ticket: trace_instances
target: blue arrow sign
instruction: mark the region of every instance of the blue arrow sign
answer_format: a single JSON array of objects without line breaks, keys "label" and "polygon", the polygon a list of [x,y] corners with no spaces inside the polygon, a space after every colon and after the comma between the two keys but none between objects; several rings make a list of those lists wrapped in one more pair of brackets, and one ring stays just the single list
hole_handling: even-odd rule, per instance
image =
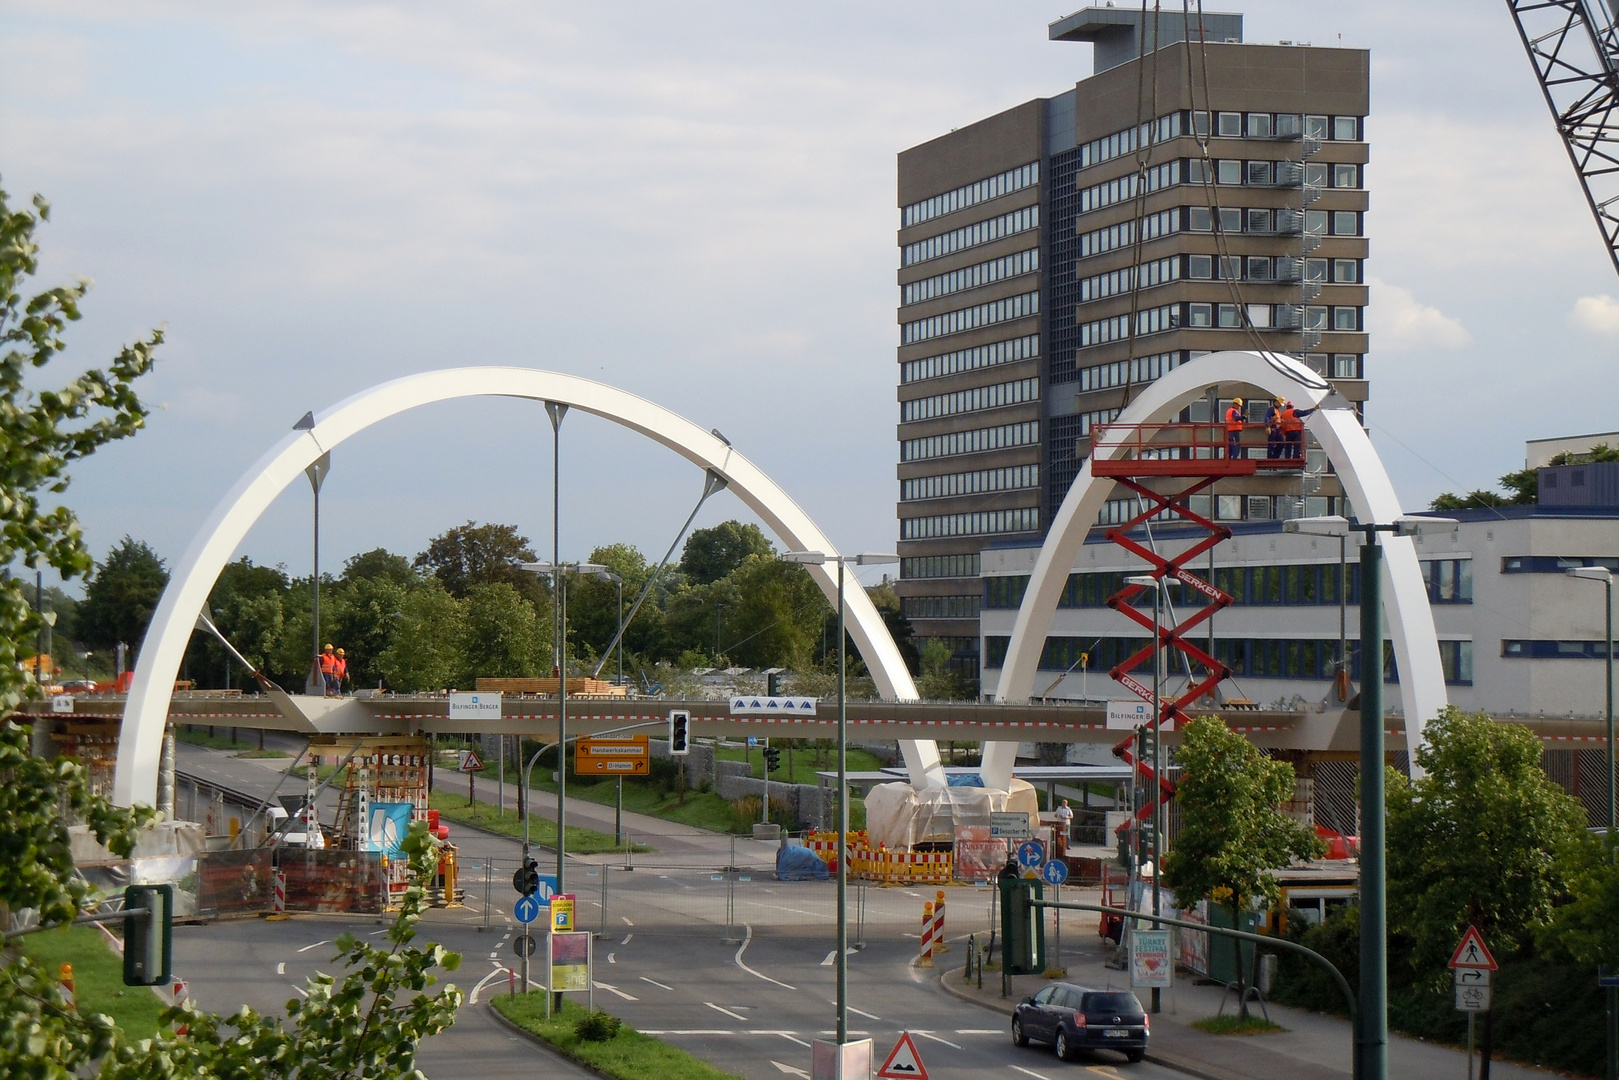
[{"label": "blue arrow sign", "polygon": [[1046,883],[1056,886],[1066,882],[1069,872],[1066,862],[1059,860],[1052,860],[1045,863],[1041,869],[1041,876]]},{"label": "blue arrow sign", "polygon": [[533,896],[523,896],[518,899],[514,905],[513,912],[518,921],[524,924],[529,924],[537,918],[540,910],[540,902]]},{"label": "blue arrow sign", "polygon": [[1038,840],[1028,840],[1020,844],[1017,849],[1017,857],[1019,865],[1025,868],[1035,868],[1045,862],[1045,852],[1044,845]]}]

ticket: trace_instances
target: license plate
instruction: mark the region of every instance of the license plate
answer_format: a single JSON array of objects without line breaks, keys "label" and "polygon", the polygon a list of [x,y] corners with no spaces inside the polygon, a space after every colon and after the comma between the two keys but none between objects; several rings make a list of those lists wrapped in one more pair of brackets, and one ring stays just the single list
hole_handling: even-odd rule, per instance
[{"label": "license plate", "polygon": [[1123,1038],[1128,1037],[1132,1034],[1129,1029],[1119,1028],[1104,1029],[1104,1037],[1111,1038]]}]

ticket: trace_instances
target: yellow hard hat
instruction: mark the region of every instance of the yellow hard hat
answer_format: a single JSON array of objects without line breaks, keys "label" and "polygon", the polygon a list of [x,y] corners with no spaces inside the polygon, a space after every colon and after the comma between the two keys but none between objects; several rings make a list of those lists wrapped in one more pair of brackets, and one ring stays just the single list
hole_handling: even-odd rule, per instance
[{"label": "yellow hard hat", "polygon": [[345,655],[345,649],[340,648],[335,651],[340,656]]},{"label": "yellow hard hat", "polygon": [[1244,404],[1244,399],[1240,397],[1235,397],[1232,399],[1234,404],[1239,405]]},{"label": "yellow hard hat", "polygon": [[332,644],[328,643],[324,647],[324,651],[330,651],[334,648]]}]

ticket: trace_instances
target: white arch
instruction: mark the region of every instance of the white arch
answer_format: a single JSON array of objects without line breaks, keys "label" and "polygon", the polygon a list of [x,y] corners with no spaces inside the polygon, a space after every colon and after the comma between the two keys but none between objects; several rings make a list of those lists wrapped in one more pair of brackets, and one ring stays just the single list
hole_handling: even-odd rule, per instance
[{"label": "white arch", "polygon": [[[720,439],[673,412],[637,396],[597,382],[560,373],[513,367],[471,367],[428,372],[394,380],[358,393],[319,414],[312,429],[289,434],[259,460],[226,495],[200,529],[165,590],[144,639],[124,715],[114,778],[114,800],[121,805],[155,802],[158,764],[171,690],[196,619],[226,561],[277,495],[325,452],[377,422],[422,405],[468,397],[499,396],[560,403],[615,422],[659,442],[689,460],[728,479],[730,487],[791,548],[837,552],[813,521],[762,471]],[[903,700],[916,699],[915,686],[885,624],[862,588],[845,591],[850,630],[883,695]],[[937,746],[931,740],[900,743],[914,785],[944,786]],[[809,570],[831,602],[836,603],[836,576],[825,566],[810,566]]]},{"label": "white arch", "polygon": [[[1215,385],[1243,384],[1319,409],[1305,421],[1328,455],[1361,519],[1390,523],[1402,513],[1394,488],[1349,403],[1312,371],[1288,357],[1242,351],[1212,353],[1181,366],[1147,386],[1116,420],[1121,424],[1163,423]],[[1050,525],[1017,616],[996,692],[996,701],[1026,700],[1032,693],[1037,664],[1062,591],[1087,536],[1114,485],[1110,478],[1093,478],[1090,457],[1084,463]],[[1408,746],[1412,749],[1421,744],[1424,724],[1445,706],[1447,697],[1433,620],[1413,543],[1409,537],[1384,537],[1384,609],[1397,662]],[[1016,743],[986,744],[983,760],[984,783],[990,787],[1006,786],[1016,752]],[[1124,446],[1100,448],[1105,460],[1123,455]]]}]

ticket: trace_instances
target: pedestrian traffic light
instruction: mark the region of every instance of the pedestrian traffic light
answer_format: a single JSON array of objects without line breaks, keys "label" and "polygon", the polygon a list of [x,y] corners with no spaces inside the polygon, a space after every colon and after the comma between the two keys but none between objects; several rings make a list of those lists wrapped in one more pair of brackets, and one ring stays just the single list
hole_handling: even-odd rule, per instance
[{"label": "pedestrian traffic light", "polygon": [[671,756],[685,756],[689,754],[689,732],[690,718],[689,713],[683,710],[672,710],[669,715],[669,752]]},{"label": "pedestrian traffic light", "polygon": [[172,928],[173,890],[171,884],[128,886],[125,893],[124,946],[124,984],[130,986],[165,986],[171,981],[172,963]]},{"label": "pedestrian traffic light", "polygon": [[781,696],[784,673],[778,671],[767,674],[767,692],[770,697]]},{"label": "pedestrian traffic light", "polygon": [[765,769],[767,774],[779,768],[781,752],[779,749],[771,747],[764,747],[763,752],[765,764]]},{"label": "pedestrian traffic light", "polygon": [[514,874],[513,883],[514,889],[522,896],[532,896],[538,891],[539,883],[539,872],[537,863],[532,859],[528,859],[523,866]]}]

